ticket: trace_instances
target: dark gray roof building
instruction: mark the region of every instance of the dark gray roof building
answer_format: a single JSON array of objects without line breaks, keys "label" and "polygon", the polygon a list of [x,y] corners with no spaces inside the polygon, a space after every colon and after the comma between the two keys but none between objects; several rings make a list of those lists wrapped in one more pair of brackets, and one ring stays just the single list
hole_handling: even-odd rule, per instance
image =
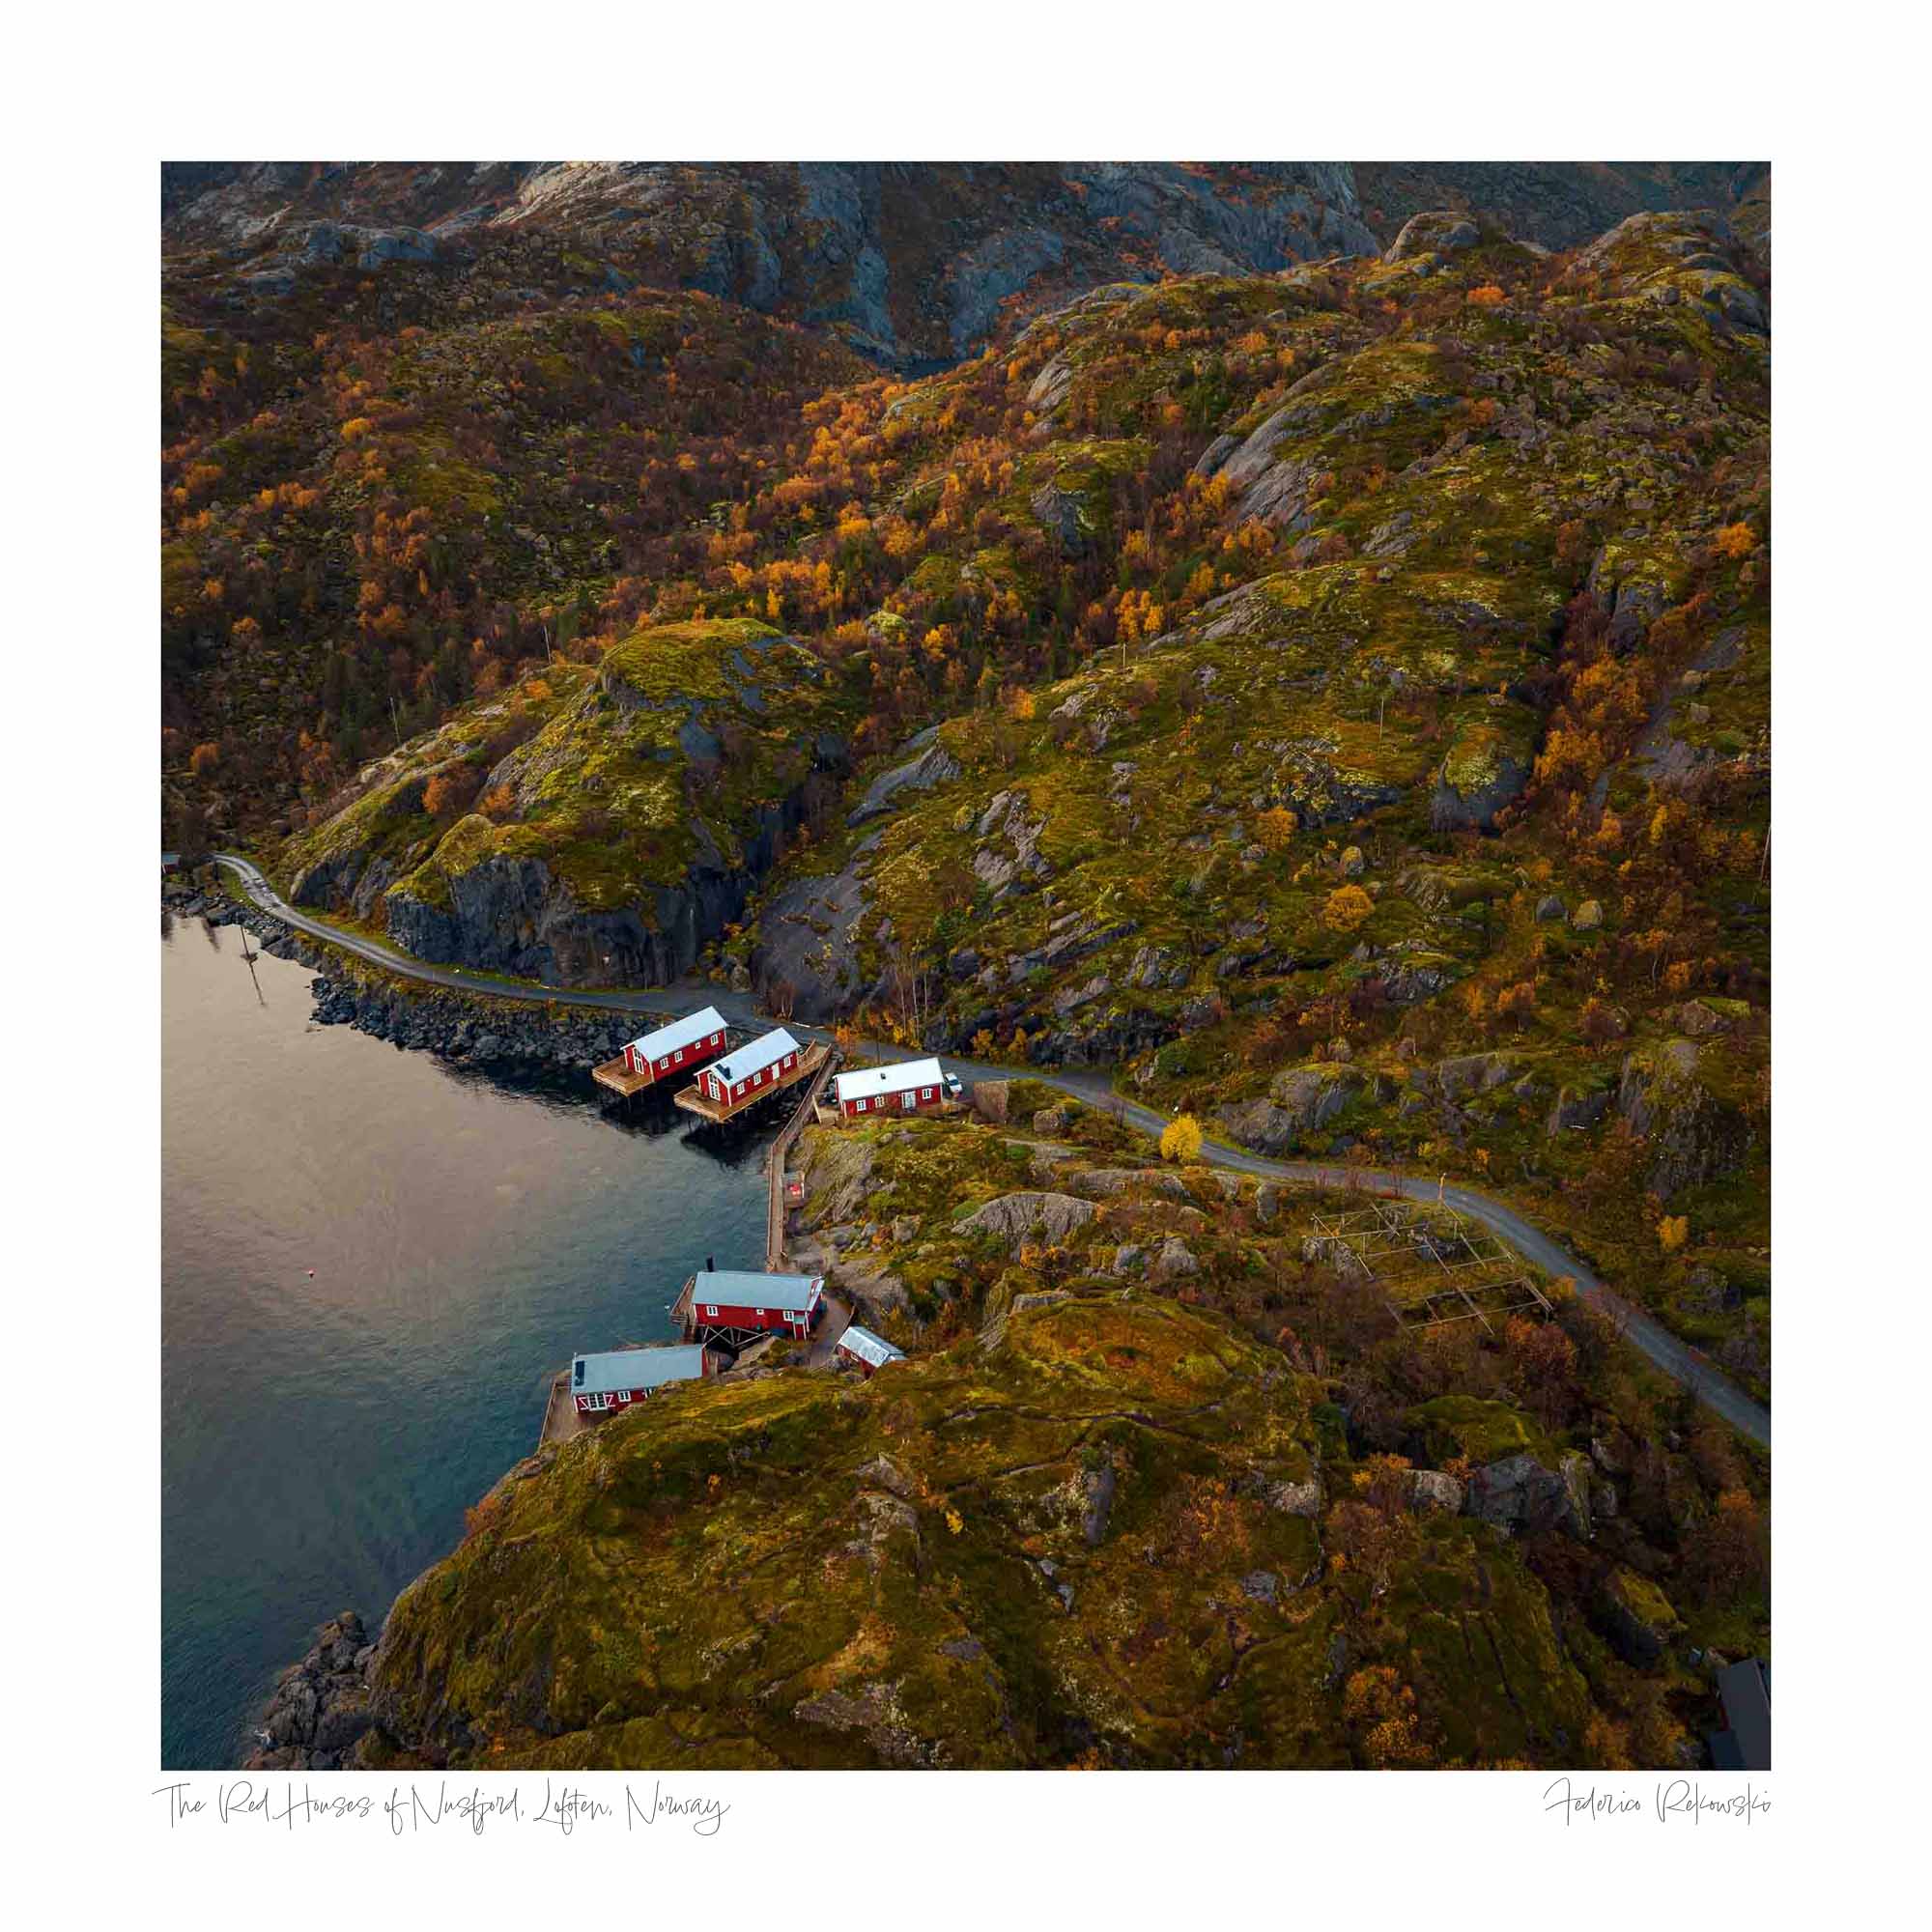
[{"label": "dark gray roof building", "polygon": [[1716,1676],[1728,1728],[1707,1735],[1715,1768],[1721,1770],[1767,1771],[1771,1769],[1771,1728],[1770,1665],[1760,1659],[1751,1659],[1723,1667]]}]

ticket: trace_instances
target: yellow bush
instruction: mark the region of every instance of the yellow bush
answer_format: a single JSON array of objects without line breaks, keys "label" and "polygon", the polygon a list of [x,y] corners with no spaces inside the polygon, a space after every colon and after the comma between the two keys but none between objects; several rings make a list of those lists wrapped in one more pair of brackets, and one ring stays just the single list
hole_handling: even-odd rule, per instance
[{"label": "yellow bush", "polygon": [[1374,899],[1361,887],[1351,884],[1341,887],[1331,894],[1325,903],[1322,916],[1324,923],[1335,931],[1351,932],[1357,929],[1375,911]]}]

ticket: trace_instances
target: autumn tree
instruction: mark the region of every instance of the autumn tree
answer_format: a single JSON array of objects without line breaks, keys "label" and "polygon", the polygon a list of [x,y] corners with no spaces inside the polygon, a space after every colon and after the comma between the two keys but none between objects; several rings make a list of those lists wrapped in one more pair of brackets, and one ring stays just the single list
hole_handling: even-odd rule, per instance
[{"label": "autumn tree", "polygon": [[1344,1690],[1343,1716],[1356,1733],[1358,1748],[1367,1763],[1376,1768],[1412,1768],[1430,1763],[1435,1752],[1424,1735],[1422,1720],[1413,1692],[1389,1665],[1377,1665],[1358,1670],[1350,1677]]},{"label": "autumn tree", "polygon": [[1277,806],[1262,812],[1257,820],[1255,829],[1257,840],[1266,852],[1279,853],[1289,846],[1299,826],[1298,817],[1292,810]]},{"label": "autumn tree", "polygon": [[1324,905],[1322,916],[1324,923],[1335,931],[1346,933],[1358,929],[1375,911],[1375,903],[1367,892],[1358,885],[1349,884],[1339,888],[1329,895]]},{"label": "autumn tree", "polygon": [[1693,1589],[1707,1603],[1729,1604],[1747,1594],[1762,1590],[1769,1579],[1769,1527],[1755,1500],[1742,1488],[1720,1493],[1713,1513],[1693,1534],[1686,1557],[1686,1572]]},{"label": "autumn tree", "polygon": [[1199,1158],[1204,1139],[1203,1132],[1197,1118],[1183,1113],[1167,1124],[1160,1137],[1159,1150],[1163,1159],[1179,1164],[1187,1164]]}]

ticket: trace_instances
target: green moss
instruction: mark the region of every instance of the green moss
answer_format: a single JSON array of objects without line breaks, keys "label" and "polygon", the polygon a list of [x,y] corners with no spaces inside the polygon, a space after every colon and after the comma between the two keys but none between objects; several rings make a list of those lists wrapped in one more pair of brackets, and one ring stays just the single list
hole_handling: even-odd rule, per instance
[{"label": "green moss", "polygon": [[1478,1466],[1525,1451],[1552,1467],[1556,1452],[1548,1435],[1527,1415],[1506,1404],[1461,1395],[1447,1395],[1418,1406],[1409,1411],[1409,1422],[1424,1435],[1431,1462],[1438,1463],[1460,1457]]}]

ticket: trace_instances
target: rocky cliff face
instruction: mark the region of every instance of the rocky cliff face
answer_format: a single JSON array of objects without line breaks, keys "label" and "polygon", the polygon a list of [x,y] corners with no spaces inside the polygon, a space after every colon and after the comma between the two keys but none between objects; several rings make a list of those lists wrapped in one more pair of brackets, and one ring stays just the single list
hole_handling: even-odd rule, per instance
[{"label": "rocky cliff face", "polygon": [[715,163],[170,163],[162,169],[163,236],[173,249],[216,248],[234,255],[255,296],[286,295],[303,268],[321,261],[439,260],[454,270],[497,234],[579,230],[612,256],[612,274],[694,288],[842,334],[860,351],[895,367],[927,367],[972,355],[1014,298],[1033,312],[1101,283],[1179,274],[1264,272],[1326,256],[1377,254],[1412,213],[1448,206],[1495,215],[1524,240],[1565,247],[1646,208],[1735,205],[1761,186],[1763,171],[1749,164],[1491,167],[1294,162],[1245,165]]},{"label": "rocky cliff face", "polygon": [[445,903],[401,887],[384,899],[388,935],[415,956],[564,985],[663,985],[691,971],[703,948],[742,917],[753,892],[802,817],[801,792],[795,791],[757,810],[752,828],[728,860],[706,838],[679,880],[645,887],[634,902],[607,910],[582,904],[567,873],[542,859],[493,857],[447,878]]},{"label": "rocky cliff face", "polygon": [[[294,902],[381,922],[393,941],[418,957],[563,984],[663,985],[690,971],[703,949],[742,917],[752,893],[805,819],[814,779],[844,769],[841,700],[817,657],[764,626],[740,620],[643,629],[607,654],[597,668],[555,668],[540,692],[476,705],[358,776],[356,794],[284,855]],[[445,800],[467,800],[476,808],[453,816]]]}]

